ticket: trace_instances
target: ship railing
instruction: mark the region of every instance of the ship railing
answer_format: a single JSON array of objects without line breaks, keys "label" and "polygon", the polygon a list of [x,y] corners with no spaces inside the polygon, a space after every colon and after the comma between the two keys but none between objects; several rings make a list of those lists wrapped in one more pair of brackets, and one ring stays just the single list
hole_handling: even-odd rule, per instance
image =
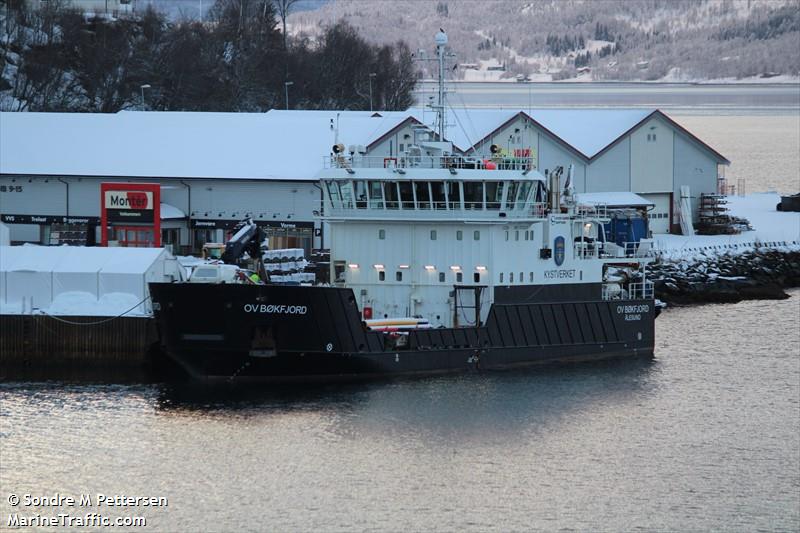
[{"label": "ship railing", "polygon": [[605,242],[600,245],[600,257],[611,258],[645,258],[654,257],[651,240],[643,240],[636,242],[623,242],[619,244],[612,242]]},{"label": "ship railing", "polygon": [[512,170],[524,171],[536,168],[534,159],[530,157],[505,157],[483,158],[472,156],[462,156],[458,155],[438,156],[402,154],[398,156],[368,156],[357,154],[338,154],[323,157],[323,167],[327,169],[378,168],[402,169],[413,168],[445,169]]},{"label": "ship railing", "polygon": [[579,216],[589,216],[595,218],[606,219],[609,217],[608,212],[608,208],[606,204],[579,204],[576,205],[576,214]]},{"label": "ship railing", "polygon": [[604,283],[602,286],[601,296],[603,300],[646,300],[654,298],[654,286],[653,282],[647,281],[641,282],[633,282],[626,284],[615,282]]},{"label": "ship railing", "polygon": [[632,299],[653,299],[654,295],[654,286],[653,282],[647,281],[641,282],[633,282],[628,285],[629,289],[629,297]]},{"label": "ship railing", "polygon": [[484,210],[480,206],[472,207],[466,202],[463,209],[459,202],[386,202],[386,207],[371,205],[366,202],[338,207],[327,206],[324,210],[324,217],[333,218],[383,219],[392,218],[429,219],[444,220],[453,218],[495,221],[544,218],[544,208],[518,209],[508,209],[504,210],[488,207]]}]

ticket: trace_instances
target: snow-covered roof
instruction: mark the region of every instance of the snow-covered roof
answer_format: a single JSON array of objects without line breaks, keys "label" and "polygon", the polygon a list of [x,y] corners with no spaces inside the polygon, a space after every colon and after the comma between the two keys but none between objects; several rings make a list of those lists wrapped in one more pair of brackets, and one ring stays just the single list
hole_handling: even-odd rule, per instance
[{"label": "snow-covered roof", "polygon": [[[160,178],[207,178],[313,180],[335,140],[348,145],[370,145],[411,119],[432,126],[435,114],[420,107],[401,112],[273,110],[266,113],[145,112],[122,112],[114,114],[84,113],[0,113],[0,174]],[[527,115],[568,147],[588,159],[594,157],[653,113],[657,113],[711,151],[724,163],[728,161],[659,111],[638,109],[533,109],[529,110],[451,109],[448,116],[448,137],[459,150],[466,152],[514,118]]]},{"label": "snow-covered roof", "polygon": [[0,246],[0,271],[5,272],[27,271],[32,272],[66,272],[145,273],[162,255],[169,256],[169,252],[162,248],[91,247],[47,246],[27,245],[23,246]]},{"label": "snow-covered roof", "polygon": [[35,175],[212,178],[311,180],[322,165],[322,159],[333,146],[337,114],[341,141],[350,144],[368,144],[408,118],[408,113],[387,113],[319,111],[273,111],[266,113],[141,112],[122,112],[114,114],[82,113],[0,113],[0,173]]},{"label": "snow-covered roof", "polygon": [[160,203],[160,218],[163,220],[178,219],[182,219],[186,218],[186,214],[178,208],[170,204],[164,203]]},{"label": "snow-covered roof", "polygon": [[587,205],[604,205],[612,207],[632,206],[630,207],[653,206],[654,203],[634,193],[630,192],[621,191],[619,192],[608,192],[586,193],[575,194],[577,203]]},{"label": "snow-covered roof", "polygon": [[[534,121],[587,158],[591,158],[639,123],[652,113],[653,109],[531,109],[527,111],[494,109],[456,109],[447,111],[450,115],[448,135],[453,143],[462,151],[467,151],[512,119],[521,115],[526,115]],[[422,121],[421,111],[414,108],[415,116]]]}]

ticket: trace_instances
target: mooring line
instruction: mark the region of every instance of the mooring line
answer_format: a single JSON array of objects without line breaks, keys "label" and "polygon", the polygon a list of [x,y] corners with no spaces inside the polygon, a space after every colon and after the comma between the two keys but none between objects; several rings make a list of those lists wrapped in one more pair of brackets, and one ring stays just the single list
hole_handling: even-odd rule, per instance
[{"label": "mooring line", "polygon": [[64,319],[41,310],[40,311],[43,315],[60,322],[72,325],[81,326],[93,326],[107,323],[122,317],[150,299],[150,296],[147,297],[122,313],[116,316],[102,320],[93,322],[77,322]]}]

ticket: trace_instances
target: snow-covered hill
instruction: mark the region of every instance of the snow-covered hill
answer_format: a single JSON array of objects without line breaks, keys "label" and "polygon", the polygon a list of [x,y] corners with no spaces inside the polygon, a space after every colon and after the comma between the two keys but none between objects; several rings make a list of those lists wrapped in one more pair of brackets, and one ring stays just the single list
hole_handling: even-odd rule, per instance
[{"label": "snow-covered hill", "polygon": [[504,79],[513,80],[520,76],[537,81],[548,81],[552,79],[693,81],[710,79],[773,78],[797,80],[800,75],[800,3],[796,0],[607,0],[601,1],[533,0],[517,1],[395,0],[391,3],[366,0],[337,0],[310,11],[296,12],[290,16],[290,29],[297,36],[314,37],[321,27],[345,17],[365,38],[376,43],[389,43],[404,40],[414,49],[433,48],[433,35],[441,28],[446,30],[460,66],[452,75],[456,78],[475,81]]}]

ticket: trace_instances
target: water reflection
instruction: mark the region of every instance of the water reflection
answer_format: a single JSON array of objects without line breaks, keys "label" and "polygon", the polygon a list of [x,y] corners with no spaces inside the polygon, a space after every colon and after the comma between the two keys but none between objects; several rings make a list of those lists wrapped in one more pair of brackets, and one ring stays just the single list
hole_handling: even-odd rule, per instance
[{"label": "water reflection", "polygon": [[658,361],[648,358],[598,362],[576,365],[557,365],[519,370],[417,379],[404,379],[366,383],[306,386],[203,386],[187,384],[161,386],[155,407],[163,414],[194,417],[232,415],[266,420],[299,413],[320,415],[328,431],[344,437],[357,435],[386,433],[393,434],[412,433],[431,441],[472,438],[490,435],[495,438],[524,429],[536,430],[557,424],[575,410],[606,409],[647,396]]}]

